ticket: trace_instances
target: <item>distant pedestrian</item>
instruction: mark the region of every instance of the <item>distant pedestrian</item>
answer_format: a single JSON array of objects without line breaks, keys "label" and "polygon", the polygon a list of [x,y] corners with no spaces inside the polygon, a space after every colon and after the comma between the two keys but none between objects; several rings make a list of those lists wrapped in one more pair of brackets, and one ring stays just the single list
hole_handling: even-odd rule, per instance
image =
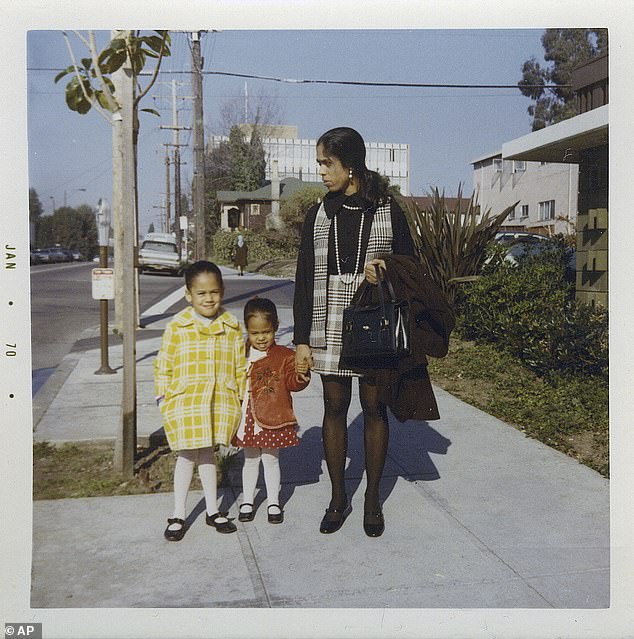
[{"label": "distant pedestrian", "polygon": [[236,526],[217,510],[217,480],[214,447],[218,445],[229,445],[239,424],[241,412],[240,406],[246,380],[246,365],[242,332],[237,318],[222,307],[224,288],[222,275],[217,265],[206,261],[197,261],[185,270],[185,297],[191,306],[178,313],[166,327],[159,352],[154,362],[155,389],[163,420],[164,429],[171,449],[178,453],[174,474],[174,510],[163,536],[170,541],[180,541],[186,532],[185,515],[186,499],[196,463],[203,488],[206,506],[206,523],[221,533],[231,533],[237,530]]},{"label": "distant pedestrian", "polygon": [[232,442],[234,446],[244,448],[243,485],[243,500],[239,510],[239,521],[250,521],[254,519],[254,497],[261,460],[266,488],[268,521],[272,523],[283,523],[283,512],[279,502],[280,484],[279,449],[298,445],[297,420],[292,407],[291,393],[303,390],[309,383],[308,366],[302,366],[300,372],[296,367],[294,350],[275,343],[275,336],[279,323],[276,306],[271,300],[264,298],[252,298],[244,307],[244,320],[247,333],[247,384],[240,427]]},{"label": "distant pedestrian", "polygon": [[244,269],[248,264],[248,245],[242,234],[239,234],[232,253],[232,260],[235,267],[238,268],[239,276],[244,276]]}]

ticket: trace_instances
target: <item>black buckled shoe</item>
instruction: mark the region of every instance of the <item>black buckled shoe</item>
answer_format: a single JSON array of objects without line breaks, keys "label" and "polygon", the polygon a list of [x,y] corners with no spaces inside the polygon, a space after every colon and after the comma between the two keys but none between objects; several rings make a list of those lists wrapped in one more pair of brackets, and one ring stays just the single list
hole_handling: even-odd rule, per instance
[{"label": "black buckled shoe", "polygon": [[383,513],[379,511],[372,512],[368,511],[364,513],[363,527],[366,535],[370,537],[378,537],[383,534],[385,527]]},{"label": "black buckled shoe", "polygon": [[339,530],[343,524],[345,520],[352,510],[349,503],[344,509],[328,508],[326,510],[320,525],[320,533],[327,534],[333,533]]},{"label": "black buckled shoe", "polygon": [[[238,528],[232,522],[227,519],[225,514],[218,512],[213,515],[206,515],[206,524],[213,527],[220,533],[226,534],[236,532]],[[227,521],[220,522],[216,521],[219,519],[224,519]]]},{"label": "black buckled shoe", "polygon": [[[164,537],[169,541],[180,541],[184,537],[186,530],[185,520],[178,518],[167,518],[168,526],[164,532]],[[180,524],[181,527],[177,529],[170,529],[169,527],[174,524]]]},{"label": "black buckled shoe", "polygon": [[[274,524],[279,524],[283,522],[284,518],[283,510],[281,508],[278,504],[272,504],[267,507],[268,515],[268,522]],[[274,507],[277,508],[281,511],[278,513],[270,513],[270,509]]]},{"label": "black buckled shoe", "polygon": [[[248,522],[254,520],[255,512],[253,508],[253,504],[249,503],[242,503],[239,509],[238,520],[241,522]],[[249,511],[245,511],[241,510],[245,507],[249,507],[252,509]]]}]

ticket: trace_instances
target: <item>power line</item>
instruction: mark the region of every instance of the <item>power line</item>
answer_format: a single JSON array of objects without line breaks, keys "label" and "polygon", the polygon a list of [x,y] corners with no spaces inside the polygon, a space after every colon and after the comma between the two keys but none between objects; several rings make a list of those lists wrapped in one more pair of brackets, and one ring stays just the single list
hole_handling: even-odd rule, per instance
[{"label": "power line", "polygon": [[[386,82],[309,79],[297,79],[232,72],[204,70],[202,75],[214,75],[254,79],[290,84],[315,84],[357,86],[368,86],[414,88],[439,88],[462,89],[519,89],[519,84],[470,84]],[[539,88],[546,89],[569,88],[573,85],[567,84],[550,85],[546,84],[525,84],[521,88]],[[189,70],[166,70],[160,72],[167,74],[191,74]],[[37,67],[35,68],[27,68],[28,71],[60,71],[62,69]],[[151,72],[140,72],[140,76],[151,75]]]}]

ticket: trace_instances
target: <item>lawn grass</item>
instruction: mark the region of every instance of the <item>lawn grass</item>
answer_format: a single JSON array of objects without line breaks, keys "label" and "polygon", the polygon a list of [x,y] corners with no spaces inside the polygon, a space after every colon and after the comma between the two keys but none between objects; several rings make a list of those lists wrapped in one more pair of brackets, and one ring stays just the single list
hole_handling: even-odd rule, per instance
[{"label": "lawn grass", "polygon": [[[176,456],[166,445],[139,447],[136,454],[133,478],[125,480],[113,468],[114,444],[106,442],[79,442],[55,446],[45,442],[37,442],[33,450],[33,499],[52,499],[170,492],[173,487],[173,474]],[[218,480],[221,485],[234,460],[237,449],[227,449],[232,452],[227,456],[217,456]],[[192,490],[203,490],[196,472],[191,483]]]}]

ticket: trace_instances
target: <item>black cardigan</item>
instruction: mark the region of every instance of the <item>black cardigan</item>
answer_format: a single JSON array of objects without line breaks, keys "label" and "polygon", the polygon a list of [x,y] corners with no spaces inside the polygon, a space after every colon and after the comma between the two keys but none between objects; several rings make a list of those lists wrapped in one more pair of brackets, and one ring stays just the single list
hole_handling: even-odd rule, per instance
[{"label": "black cardigan", "polygon": [[[320,205],[316,203],[307,213],[304,221],[297,262],[293,308],[294,316],[294,344],[309,344],[309,340],[313,311],[314,272],[315,266],[313,236],[315,219]],[[358,215],[354,216],[342,215],[341,220],[341,228],[339,236],[340,256],[345,262],[341,267],[341,273],[351,273],[354,269],[360,220]],[[393,234],[392,254],[415,256],[415,248],[405,215],[398,204],[390,197],[390,209]],[[339,212],[344,203],[355,206],[362,205],[366,211],[366,216],[361,246],[362,256],[366,254],[374,211],[369,204],[356,195],[348,197],[340,193],[328,193],[323,200],[326,213],[331,218]],[[329,273],[337,272],[334,260],[334,241],[333,224],[329,237]],[[361,258],[358,272],[362,272],[366,260]]]}]

